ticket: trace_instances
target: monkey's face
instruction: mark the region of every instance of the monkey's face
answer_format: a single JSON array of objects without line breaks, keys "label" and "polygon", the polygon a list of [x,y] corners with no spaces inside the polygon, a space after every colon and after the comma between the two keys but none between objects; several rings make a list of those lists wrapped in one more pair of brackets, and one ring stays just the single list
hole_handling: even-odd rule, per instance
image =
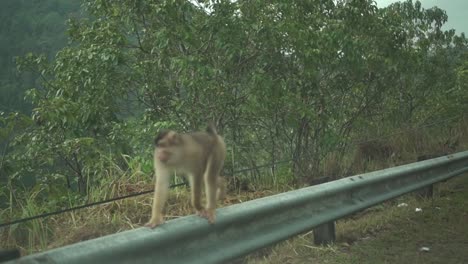
[{"label": "monkey's face", "polygon": [[161,162],[165,163],[169,160],[170,156],[171,156],[169,151],[164,149],[158,149],[156,150],[157,160],[158,158]]}]

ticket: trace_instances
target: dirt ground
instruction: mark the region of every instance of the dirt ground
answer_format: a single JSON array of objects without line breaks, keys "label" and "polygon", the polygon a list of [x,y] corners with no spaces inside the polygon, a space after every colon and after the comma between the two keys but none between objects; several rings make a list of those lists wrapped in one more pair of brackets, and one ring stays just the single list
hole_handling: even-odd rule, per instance
[{"label": "dirt ground", "polygon": [[344,263],[440,263],[449,264],[468,263],[468,175],[464,175],[447,183],[448,187],[441,190],[435,198],[420,212],[404,218],[398,219],[374,237],[357,243],[350,248],[344,259]]}]

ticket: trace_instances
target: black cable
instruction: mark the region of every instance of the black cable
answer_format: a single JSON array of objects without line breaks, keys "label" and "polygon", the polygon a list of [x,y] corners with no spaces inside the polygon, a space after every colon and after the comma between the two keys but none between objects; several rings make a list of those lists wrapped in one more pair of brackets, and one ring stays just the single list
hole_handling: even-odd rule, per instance
[{"label": "black cable", "polygon": [[272,163],[268,163],[266,164],[253,167],[237,170],[231,173],[235,174],[244,172],[249,171],[250,171],[261,168],[268,167],[274,165],[282,164],[283,163],[287,163],[292,161],[292,159],[286,159],[288,160],[284,160]]},{"label": "black cable", "polygon": [[[29,217],[18,219],[13,221],[0,224],[0,228],[37,219],[51,216],[77,210],[86,208],[107,203],[111,202],[125,199],[142,195],[154,192],[154,189],[144,191],[123,196],[121,196],[109,199],[82,205],[61,210],[45,213]],[[270,166],[272,165],[272,163],[267,164],[251,168],[242,169],[237,171],[233,171],[234,174]],[[186,185],[188,184],[185,182],[179,184],[171,185],[170,188],[173,188]],[[289,162],[292,160],[284,160],[273,164],[280,164],[283,163]]]},{"label": "black cable", "polygon": [[440,120],[429,123],[419,126],[406,129],[404,129],[401,131],[395,133],[391,133],[387,134],[377,137],[372,138],[368,140],[360,140],[352,141],[350,145],[356,145],[364,143],[366,143],[379,140],[401,134],[406,133],[410,131],[418,130],[423,128],[430,127],[435,126],[433,125],[448,123],[448,122],[458,118],[462,117],[461,113],[460,115],[454,116],[453,117],[442,120]]},{"label": "black cable", "polygon": [[[150,190],[144,191],[143,192],[135,193],[123,196],[113,198],[101,201],[91,203],[82,205],[61,210],[46,213],[29,217],[18,219],[13,221],[0,224],[0,228],[24,222],[41,218],[43,218],[54,215],[60,214],[85,208],[103,204],[115,201],[138,196],[150,193],[154,191],[154,189]],[[174,188],[180,186],[186,185],[186,183],[181,183],[179,184],[171,185],[170,188]]]}]

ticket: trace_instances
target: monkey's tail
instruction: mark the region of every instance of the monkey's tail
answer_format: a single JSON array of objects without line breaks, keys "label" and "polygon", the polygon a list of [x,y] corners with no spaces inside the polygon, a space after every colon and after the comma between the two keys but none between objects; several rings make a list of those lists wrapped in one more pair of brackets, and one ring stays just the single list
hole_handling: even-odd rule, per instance
[{"label": "monkey's tail", "polygon": [[217,135],[217,131],[213,123],[210,123],[207,128],[206,131],[206,132],[211,134],[213,135]]}]

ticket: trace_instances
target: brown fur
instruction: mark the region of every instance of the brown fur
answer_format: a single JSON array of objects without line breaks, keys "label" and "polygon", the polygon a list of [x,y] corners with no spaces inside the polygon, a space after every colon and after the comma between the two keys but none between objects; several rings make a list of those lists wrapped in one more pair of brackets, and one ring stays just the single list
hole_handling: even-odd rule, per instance
[{"label": "brown fur", "polygon": [[[205,132],[196,132],[185,134],[180,134],[173,131],[163,131],[159,133],[155,140],[155,144],[154,161],[156,178],[154,199],[152,209],[152,216],[146,226],[153,228],[164,222],[162,211],[167,198],[168,193],[170,172],[175,170],[187,175],[191,186],[191,202],[198,215],[204,217],[211,223],[215,223],[215,218],[216,200],[224,197],[225,188],[223,179],[219,177],[222,168],[224,164],[226,150],[223,138],[216,133],[216,129],[210,125]],[[207,204],[205,208],[201,205],[201,195],[203,184],[205,188]]]}]

